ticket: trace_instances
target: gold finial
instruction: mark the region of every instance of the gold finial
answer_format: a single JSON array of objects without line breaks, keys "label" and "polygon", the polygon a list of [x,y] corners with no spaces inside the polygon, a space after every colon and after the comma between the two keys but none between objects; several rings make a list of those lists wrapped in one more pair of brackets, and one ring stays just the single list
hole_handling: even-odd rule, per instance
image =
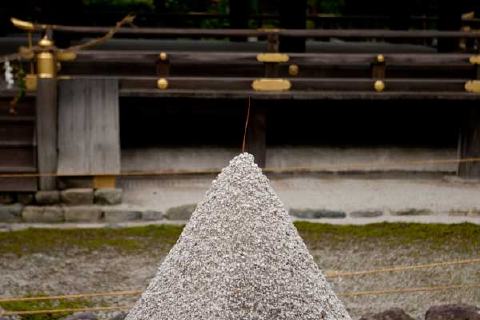
[{"label": "gold finial", "polygon": [[49,36],[45,35],[39,42],[38,45],[44,48],[48,48],[53,46],[54,44],[52,40],[47,37]]},{"label": "gold finial", "polygon": [[379,92],[383,92],[385,88],[385,84],[384,81],[380,80],[376,80],[378,81],[375,81],[374,86],[375,91]]},{"label": "gold finial", "polygon": [[21,20],[13,17],[11,17],[10,20],[13,25],[18,28],[24,30],[29,31],[33,31],[34,29],[34,27],[33,23],[26,21]]},{"label": "gold finial", "polygon": [[157,81],[157,87],[162,90],[163,90],[167,89],[169,84],[167,80],[164,78],[162,78]]},{"label": "gold finial", "polygon": [[378,54],[380,55],[377,55],[376,59],[378,63],[383,63],[385,62],[385,58],[383,54]]},{"label": "gold finial", "polygon": [[162,61],[166,61],[168,57],[167,53],[163,52],[162,51],[159,55],[159,59]]},{"label": "gold finial", "polygon": [[293,64],[289,66],[288,71],[289,75],[292,76],[297,76],[299,72],[299,67],[297,66],[299,65]]}]

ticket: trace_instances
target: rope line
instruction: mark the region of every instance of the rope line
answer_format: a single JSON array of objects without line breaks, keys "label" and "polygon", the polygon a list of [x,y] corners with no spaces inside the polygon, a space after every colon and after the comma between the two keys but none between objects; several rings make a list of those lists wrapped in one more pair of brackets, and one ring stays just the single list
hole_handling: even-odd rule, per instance
[{"label": "rope line", "polygon": [[451,285],[442,285],[427,287],[405,288],[400,288],[377,290],[359,291],[355,291],[340,293],[339,296],[350,297],[358,296],[375,295],[393,294],[402,293],[428,292],[440,291],[444,291],[457,289],[480,288],[480,283],[476,284],[466,285],[463,284]]},{"label": "rope line", "polygon": [[[358,291],[354,291],[339,293],[338,296],[347,297],[352,297],[374,295],[397,294],[410,293],[443,291],[452,290],[463,289],[480,288],[480,283],[467,285],[463,284],[449,285],[441,285],[426,287],[402,288],[385,289],[379,290]],[[8,311],[0,312],[0,315],[4,316],[15,315],[27,315],[51,313],[85,312],[86,311],[102,311],[125,310],[129,309],[133,306],[122,306],[100,307],[77,308],[59,309],[36,310],[14,311]]]},{"label": "rope line", "polygon": [[130,290],[128,291],[121,291],[101,292],[93,293],[73,294],[63,295],[47,296],[25,297],[16,297],[0,298],[0,303],[3,302],[30,301],[56,300],[67,299],[72,299],[88,297],[93,297],[114,296],[137,295],[143,292],[139,290]]},{"label": "rope line", "polygon": [[80,312],[95,311],[103,311],[124,310],[128,310],[133,306],[111,306],[109,307],[97,307],[75,308],[55,309],[39,310],[17,311],[8,311],[0,312],[0,315],[4,316],[17,315],[32,315],[37,314],[60,313]]},{"label": "rope line", "polygon": [[[394,161],[387,163],[379,164],[374,167],[369,163],[354,163],[339,165],[326,165],[323,167],[305,167],[301,166],[281,167],[267,167],[262,170],[266,173],[278,173],[313,172],[318,172],[347,170],[362,170],[367,168],[371,170],[390,169],[400,165],[415,165],[465,163],[469,163],[480,162],[480,158],[467,158],[463,159],[451,159],[398,161]],[[222,170],[218,168],[206,168],[199,170],[161,170],[153,171],[131,172],[94,174],[90,173],[63,174],[55,173],[4,173],[0,174],[0,178],[20,178],[53,177],[99,176],[136,176],[140,177],[145,176],[183,175],[198,174],[214,174],[218,173]]]},{"label": "rope line", "polygon": [[[480,258],[471,258],[473,259],[456,260],[432,263],[407,266],[395,266],[386,268],[349,272],[344,272],[338,271],[326,272],[326,277],[330,279],[342,277],[375,274],[382,273],[417,270],[442,266],[459,265],[464,265],[480,263]],[[89,297],[117,296],[138,295],[142,293],[142,290],[127,290],[123,291],[116,291],[104,292],[58,295],[48,296],[26,297],[6,297],[0,298],[0,303],[5,302],[28,301],[36,301],[70,299]]]},{"label": "rope line", "polygon": [[368,270],[360,271],[346,272],[336,271],[326,272],[326,278],[334,278],[354,276],[363,275],[367,275],[381,273],[395,272],[411,270],[417,270],[430,268],[442,266],[459,265],[464,265],[480,263],[480,258],[473,258],[475,259],[470,259],[449,261],[433,263],[415,265],[407,266],[396,266],[384,268]]}]

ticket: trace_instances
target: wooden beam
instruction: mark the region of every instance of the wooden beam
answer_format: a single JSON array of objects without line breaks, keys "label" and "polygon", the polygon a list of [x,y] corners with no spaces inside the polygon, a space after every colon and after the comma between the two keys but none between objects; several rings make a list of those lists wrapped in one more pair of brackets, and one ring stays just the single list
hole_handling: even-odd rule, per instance
[{"label": "wooden beam", "polygon": [[[37,159],[38,169],[39,173],[48,175],[56,173],[58,161],[57,144],[58,135],[57,130],[57,121],[58,117],[57,106],[57,80],[54,78],[39,78],[37,84],[36,107],[36,119]],[[40,176],[39,181],[39,190],[53,190],[57,188],[56,177],[52,176]]]}]

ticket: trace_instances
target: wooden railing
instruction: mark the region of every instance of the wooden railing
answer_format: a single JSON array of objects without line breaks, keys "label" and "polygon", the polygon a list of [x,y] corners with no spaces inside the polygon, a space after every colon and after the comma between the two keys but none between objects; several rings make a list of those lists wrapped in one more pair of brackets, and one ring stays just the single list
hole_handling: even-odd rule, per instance
[{"label": "wooden railing", "polygon": [[[479,57],[475,55],[461,54],[288,54],[269,53],[262,55],[253,53],[181,52],[122,51],[82,51],[77,54],[75,61],[63,63],[61,75],[70,77],[119,77],[121,93],[126,95],[175,96],[214,96],[243,97],[254,95],[277,97],[294,96],[300,98],[336,98],[388,99],[404,97],[412,98],[451,99],[479,99]],[[273,79],[288,81],[288,88],[278,87],[273,83],[269,90],[255,87],[254,80]],[[162,87],[158,82],[161,78],[166,84]]]}]

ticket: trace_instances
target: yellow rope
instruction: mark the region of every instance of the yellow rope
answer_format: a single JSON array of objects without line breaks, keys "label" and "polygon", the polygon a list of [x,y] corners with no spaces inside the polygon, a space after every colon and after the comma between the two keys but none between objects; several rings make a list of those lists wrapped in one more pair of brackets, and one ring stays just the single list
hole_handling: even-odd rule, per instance
[{"label": "yellow rope", "polygon": [[360,296],[373,295],[379,295],[390,294],[405,293],[426,292],[443,291],[457,289],[480,288],[480,282],[479,284],[465,285],[461,284],[455,285],[443,285],[427,287],[408,288],[386,289],[381,290],[359,291],[355,291],[340,293],[339,296],[348,297]]},{"label": "yellow rope", "polygon": [[441,266],[460,265],[464,265],[471,264],[480,263],[480,258],[473,258],[475,259],[470,259],[450,261],[441,262],[424,264],[408,266],[397,266],[377,269],[369,270],[348,272],[334,271],[330,272],[326,272],[326,278],[334,278],[354,276],[363,275],[375,274],[380,273],[394,272],[423,269],[437,267]]},{"label": "yellow rope", "polygon": [[[385,289],[379,290],[359,291],[355,291],[340,293],[337,295],[345,297],[351,297],[373,295],[396,294],[406,293],[427,292],[442,291],[459,289],[480,288],[480,282],[479,284],[463,285],[465,284],[451,285],[442,285],[426,287],[406,288]],[[0,312],[0,315],[4,316],[15,315],[27,315],[51,313],[85,312],[86,311],[101,311],[124,310],[129,310],[132,306],[115,306],[111,307],[96,307],[80,308],[58,309],[23,311],[8,311]]]},{"label": "yellow rope", "polygon": [[[457,260],[423,264],[407,266],[397,266],[385,268],[360,271],[348,272],[335,271],[326,273],[326,277],[331,279],[334,278],[363,275],[382,273],[405,271],[417,270],[442,266],[461,265],[480,263],[480,258],[473,258],[471,259]],[[114,291],[106,292],[86,293],[62,295],[43,296],[31,297],[8,297],[0,298],[0,302],[33,301],[51,300],[72,299],[88,297],[116,296],[137,295],[141,294],[142,290],[129,290],[125,291]]]},{"label": "yellow rope", "polygon": [[138,290],[131,290],[129,291],[120,291],[102,292],[94,293],[74,294],[64,295],[48,296],[26,297],[16,297],[0,298],[0,303],[3,302],[30,301],[54,300],[68,299],[72,299],[88,297],[116,296],[132,295],[136,295],[141,294],[142,291]]},{"label": "yellow rope", "polygon": [[43,310],[21,311],[10,311],[0,312],[0,315],[4,316],[17,315],[32,315],[36,314],[57,313],[65,313],[76,312],[97,311],[101,311],[124,310],[128,310],[133,306],[114,306],[112,307],[97,307],[75,308],[57,309]]}]

